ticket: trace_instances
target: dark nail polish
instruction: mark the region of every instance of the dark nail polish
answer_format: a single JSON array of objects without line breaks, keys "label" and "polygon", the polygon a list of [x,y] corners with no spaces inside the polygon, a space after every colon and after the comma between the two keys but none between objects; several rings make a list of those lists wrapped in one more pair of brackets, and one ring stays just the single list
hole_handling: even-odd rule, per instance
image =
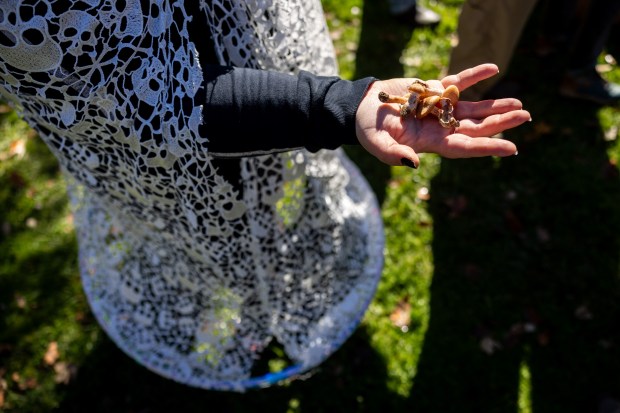
[{"label": "dark nail polish", "polygon": [[417,167],[414,162],[407,158],[401,158],[401,164],[404,166],[411,167],[409,168],[417,169]]}]

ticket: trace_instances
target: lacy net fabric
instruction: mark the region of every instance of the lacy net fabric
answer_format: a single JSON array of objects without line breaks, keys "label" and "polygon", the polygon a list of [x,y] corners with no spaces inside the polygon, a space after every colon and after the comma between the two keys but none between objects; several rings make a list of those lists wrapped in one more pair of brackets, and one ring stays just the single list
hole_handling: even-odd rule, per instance
[{"label": "lacy net fabric", "polygon": [[[200,136],[202,71],[198,55],[188,33],[189,16],[180,0],[135,0],[0,0],[0,92],[51,147],[66,175],[78,233],[81,277],[93,313],[112,340],[131,357],[151,370],[179,382],[206,389],[237,390],[268,385],[315,367],[333,353],[356,328],[374,293],[382,269],[383,235],[379,207],[366,181],[341,150],[312,153],[304,151],[241,158],[241,181],[234,186],[219,172],[209,152],[209,137]],[[216,0],[200,3],[201,16],[211,24],[220,63],[295,73],[299,68],[326,75],[336,74],[336,62],[319,0],[232,1]],[[255,374],[256,363],[270,343],[278,343],[292,362],[285,370]]]}]

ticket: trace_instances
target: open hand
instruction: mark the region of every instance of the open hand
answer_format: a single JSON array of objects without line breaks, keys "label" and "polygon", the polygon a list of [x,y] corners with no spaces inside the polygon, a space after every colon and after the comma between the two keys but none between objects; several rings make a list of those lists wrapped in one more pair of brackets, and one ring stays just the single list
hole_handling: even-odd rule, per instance
[{"label": "open hand", "polygon": [[[356,132],[361,145],[372,154],[388,165],[408,165],[417,167],[420,161],[417,153],[435,153],[447,158],[463,158],[489,156],[509,156],[518,153],[515,144],[507,140],[491,137],[505,130],[518,126],[531,119],[529,112],[522,109],[522,104],[519,100],[511,98],[474,102],[460,101],[456,104],[454,115],[461,123],[456,129],[447,129],[441,126],[436,118],[428,117],[416,120],[413,116],[400,117],[398,105],[381,102],[378,98],[380,90],[395,95],[403,94],[414,79],[400,78],[374,82],[360,104],[356,116]],[[450,85],[455,85],[461,91],[498,73],[498,67],[493,64],[483,64],[446,77],[441,80],[426,80],[430,87],[441,90]]]}]

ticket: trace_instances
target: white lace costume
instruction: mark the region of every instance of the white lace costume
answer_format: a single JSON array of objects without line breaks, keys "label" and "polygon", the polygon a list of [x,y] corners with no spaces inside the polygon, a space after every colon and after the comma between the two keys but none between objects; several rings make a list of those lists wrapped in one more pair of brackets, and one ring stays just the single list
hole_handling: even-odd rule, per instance
[{"label": "white lace costume", "polygon": [[[356,328],[372,297],[382,269],[383,235],[379,207],[366,181],[341,150],[312,153],[304,151],[241,158],[242,190],[241,194],[216,169],[209,154],[209,139],[198,134],[202,103],[195,98],[203,78],[199,58],[186,30],[190,17],[179,0],[65,0],[0,0],[0,92],[35,129],[55,153],[68,180],[78,237],[81,278],[93,312],[107,334],[127,354],[151,370],[179,382],[206,389],[237,390],[268,385],[316,366],[333,353]],[[199,4],[212,28],[220,64],[294,72],[301,69],[328,76],[337,73],[335,59],[319,0],[215,0]],[[275,339],[294,363],[282,371],[256,376],[251,372],[262,351]]]}]

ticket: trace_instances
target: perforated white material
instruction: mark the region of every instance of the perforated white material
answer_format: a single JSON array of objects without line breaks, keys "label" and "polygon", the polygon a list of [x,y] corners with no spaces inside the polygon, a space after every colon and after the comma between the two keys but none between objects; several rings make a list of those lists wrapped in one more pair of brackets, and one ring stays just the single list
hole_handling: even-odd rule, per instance
[{"label": "perforated white material", "polygon": [[[68,180],[78,234],[82,280],[93,312],[107,333],[126,353],[151,370],[185,384],[210,389],[237,390],[269,384],[314,367],[335,351],[357,326],[375,290],[382,269],[383,235],[379,207],[364,178],[341,150],[312,154],[302,151],[242,158],[240,191],[217,170],[208,151],[208,138],[198,134],[202,104],[198,98],[203,76],[197,53],[188,33],[189,17],[181,0],[0,0],[0,92],[41,135],[58,158]],[[212,27],[220,63],[292,72],[303,69],[322,74],[336,74],[336,62],[319,0],[200,1],[201,10]],[[253,369],[262,352],[275,339],[294,363],[283,371],[257,375]]]}]

